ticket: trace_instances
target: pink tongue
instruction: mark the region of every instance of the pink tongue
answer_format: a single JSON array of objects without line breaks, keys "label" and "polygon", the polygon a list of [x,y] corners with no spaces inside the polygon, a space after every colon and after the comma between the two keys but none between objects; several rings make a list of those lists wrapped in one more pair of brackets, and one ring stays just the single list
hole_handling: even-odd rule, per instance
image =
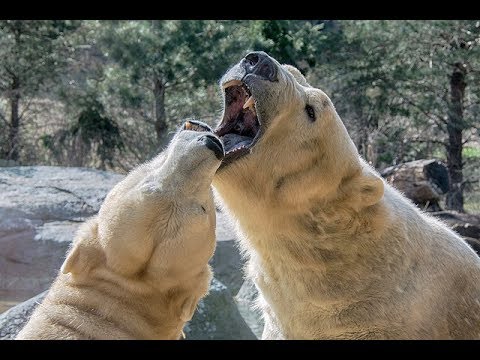
[{"label": "pink tongue", "polygon": [[243,123],[243,127],[249,130],[250,136],[255,136],[257,126],[256,117],[252,111],[245,111],[244,114]]}]

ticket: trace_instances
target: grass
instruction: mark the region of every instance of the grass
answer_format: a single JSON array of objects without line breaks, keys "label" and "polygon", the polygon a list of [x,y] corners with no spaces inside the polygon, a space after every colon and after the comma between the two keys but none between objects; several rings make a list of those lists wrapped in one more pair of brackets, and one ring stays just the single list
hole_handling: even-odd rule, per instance
[{"label": "grass", "polygon": [[[464,160],[476,160],[480,159],[480,147],[474,146],[465,146],[462,152],[462,156]],[[443,149],[435,149],[432,154],[432,157],[438,159],[442,159],[440,160],[446,161],[446,157],[445,150]]]},{"label": "grass", "polygon": [[467,146],[469,147],[464,147],[463,150],[462,154],[465,160],[466,159],[480,159],[480,147],[475,147]]}]

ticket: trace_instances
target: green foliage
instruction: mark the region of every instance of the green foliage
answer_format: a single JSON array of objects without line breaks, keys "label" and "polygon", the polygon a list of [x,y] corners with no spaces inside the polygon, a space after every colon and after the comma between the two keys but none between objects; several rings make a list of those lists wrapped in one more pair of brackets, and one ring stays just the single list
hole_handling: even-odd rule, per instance
[{"label": "green foliage", "polygon": [[[379,168],[423,157],[445,158],[446,124],[451,110],[449,80],[455,63],[465,64],[466,82],[462,129],[466,146],[463,152],[466,178],[478,182],[475,168],[478,160],[478,120],[480,108],[480,21],[472,20],[398,21],[368,20],[239,20],[217,21],[212,20],[106,21],[19,21],[1,20],[0,28],[0,146],[7,144],[13,74],[20,84],[22,125],[20,140],[23,146],[22,159],[46,163],[101,167],[126,170],[156,154],[162,144],[157,133],[159,122],[164,122],[163,135],[169,135],[184,119],[197,118],[214,125],[218,121],[222,108],[217,81],[226,70],[251,50],[264,50],[280,61],[297,66],[313,85],[323,89],[332,99],[362,156]],[[58,116],[53,119],[51,113],[35,104],[47,98],[53,103]]]},{"label": "green foliage", "polygon": [[80,114],[76,123],[74,123],[70,130],[71,136],[79,136],[85,144],[91,146],[97,144],[96,150],[98,155],[102,162],[108,161],[112,161],[115,149],[123,150],[123,142],[120,136],[119,128],[114,120],[105,116],[103,105],[95,99],[87,99],[83,109]]},{"label": "green foliage", "polygon": [[27,108],[20,112],[19,108],[23,102],[56,85],[56,81],[67,63],[66,53],[70,47],[66,39],[67,35],[78,27],[79,22],[58,20],[49,21],[37,20],[0,20],[0,97],[6,102],[0,102],[0,130],[3,134],[0,138],[0,151],[4,156],[17,160],[19,151],[22,147],[21,140],[21,128],[28,119],[29,113]]},{"label": "green foliage", "polygon": [[463,155],[465,159],[472,159],[480,160],[480,147],[464,147],[463,150]]},{"label": "green foliage", "polygon": [[267,52],[278,60],[279,62],[294,65],[305,73],[310,69],[316,65],[318,52],[327,38],[323,30],[326,24],[322,21],[275,20],[266,20],[264,21],[259,21],[259,29],[261,37],[257,37],[256,47]]},{"label": "green foliage", "polygon": [[0,90],[4,94],[10,88],[13,78],[17,78],[23,95],[34,95],[45,83],[54,80],[55,76],[59,74],[65,64],[66,60],[64,56],[69,47],[66,37],[68,33],[75,30],[79,25],[78,21],[44,20],[0,20]]}]

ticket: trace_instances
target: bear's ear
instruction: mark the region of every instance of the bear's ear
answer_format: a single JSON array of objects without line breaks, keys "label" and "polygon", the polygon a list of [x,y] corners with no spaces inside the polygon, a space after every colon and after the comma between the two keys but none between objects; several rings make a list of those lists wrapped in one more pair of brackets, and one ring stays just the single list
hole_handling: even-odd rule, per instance
[{"label": "bear's ear", "polygon": [[86,274],[101,261],[101,254],[98,249],[94,246],[97,233],[97,222],[95,218],[81,225],[78,231],[76,237],[70,250],[60,270],[64,274],[71,273],[74,275]]},{"label": "bear's ear", "polygon": [[70,273],[74,274],[78,274],[87,270],[88,272],[88,262],[86,261],[84,252],[80,245],[81,244],[75,244],[68,254],[61,268],[61,272],[64,274]]},{"label": "bear's ear", "polygon": [[76,246],[68,253],[66,258],[60,269],[61,273],[66,274],[70,273],[75,265],[75,263],[78,257],[79,257],[78,246]]},{"label": "bear's ear", "polygon": [[284,64],[283,67],[292,74],[297,81],[299,83],[303,86],[307,87],[311,87],[311,86],[307,81],[303,74],[295,67],[287,64]]},{"label": "bear's ear", "polygon": [[379,202],[382,198],[384,194],[384,184],[382,179],[377,175],[371,171],[367,169],[365,169],[362,174],[359,184],[359,189],[361,202],[360,205],[362,207],[367,207],[375,204]]}]

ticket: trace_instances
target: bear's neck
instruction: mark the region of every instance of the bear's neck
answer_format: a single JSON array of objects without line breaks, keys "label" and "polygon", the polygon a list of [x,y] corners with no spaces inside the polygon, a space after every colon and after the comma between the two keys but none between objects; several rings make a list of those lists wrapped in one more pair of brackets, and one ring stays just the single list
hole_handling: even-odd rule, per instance
[{"label": "bear's neck", "polygon": [[[94,271],[89,276],[87,284],[83,279],[75,279],[69,274],[60,274],[54,283],[45,300],[48,305],[44,312],[53,322],[64,321],[69,322],[72,328],[88,328],[87,324],[90,323],[92,328],[104,328],[118,334],[121,338],[136,339],[176,340],[182,338],[183,328],[186,322],[179,317],[183,301],[192,290],[183,288],[162,290],[133,280],[131,285],[124,281],[117,282],[118,276],[108,271]],[[95,333],[88,336],[95,337],[99,334]],[[187,287],[194,287],[190,284],[183,284]]]},{"label": "bear's neck", "polygon": [[230,186],[224,186],[218,181],[215,187],[226,210],[235,222],[239,243],[247,257],[246,276],[253,280],[259,291],[258,304],[271,323],[275,323],[284,338],[313,338],[317,335],[303,332],[304,327],[293,325],[310,321],[309,314],[304,312],[306,308],[319,312],[327,319],[334,314],[333,308],[347,298],[354,299],[373,286],[378,279],[370,275],[372,267],[387,266],[387,262],[382,265],[376,264],[377,258],[371,256],[371,252],[377,253],[380,258],[386,258],[384,245],[380,239],[381,226],[377,228],[375,222],[380,220],[384,205],[380,203],[367,210],[370,214],[359,214],[346,210],[332,202],[305,207],[271,206],[261,201],[256,201],[245,193],[238,193]]},{"label": "bear's neck", "polygon": [[[305,283],[305,276],[310,277],[309,281],[319,284],[318,289],[323,289],[325,293],[342,292],[341,286],[332,275],[339,268],[345,267],[363,257],[363,252],[367,249],[371,250],[382,244],[375,244],[384,228],[376,223],[383,213],[383,204],[379,203],[359,213],[350,209],[340,200],[336,199],[311,201],[295,205],[278,203],[274,205],[267,199],[259,199],[250,193],[234,187],[236,182],[220,181],[216,180],[214,186],[227,212],[235,222],[240,245],[250,257],[250,266],[255,268],[256,273],[263,272],[269,276],[281,278],[283,283],[289,279],[293,282],[298,281],[298,277],[302,277],[302,282]],[[351,284],[344,291],[352,291]],[[342,280],[343,285],[349,283]],[[332,292],[328,287],[336,289]],[[371,243],[367,247],[366,242]]]}]

